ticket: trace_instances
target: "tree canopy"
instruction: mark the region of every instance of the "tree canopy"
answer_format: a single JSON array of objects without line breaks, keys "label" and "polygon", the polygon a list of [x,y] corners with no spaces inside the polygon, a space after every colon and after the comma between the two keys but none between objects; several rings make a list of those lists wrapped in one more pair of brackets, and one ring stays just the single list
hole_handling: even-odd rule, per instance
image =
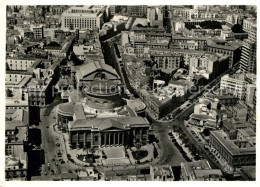
[{"label": "tree canopy", "polygon": [[231,28],[232,30],[232,32],[237,33],[244,33],[243,28],[242,30],[242,25],[236,24]]}]

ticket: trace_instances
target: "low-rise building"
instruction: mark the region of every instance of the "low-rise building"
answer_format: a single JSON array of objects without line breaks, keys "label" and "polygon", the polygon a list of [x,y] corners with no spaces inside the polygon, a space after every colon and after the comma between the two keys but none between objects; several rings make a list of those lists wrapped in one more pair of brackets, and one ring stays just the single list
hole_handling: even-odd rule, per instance
[{"label": "low-rise building", "polygon": [[181,180],[186,181],[221,181],[225,180],[223,174],[220,169],[212,169],[210,165],[207,160],[198,160],[200,161],[188,162],[182,162],[181,165]]},{"label": "low-rise building", "polygon": [[174,176],[173,171],[171,167],[172,166],[166,165],[162,166],[150,166],[150,170],[151,180],[154,181],[174,181]]}]

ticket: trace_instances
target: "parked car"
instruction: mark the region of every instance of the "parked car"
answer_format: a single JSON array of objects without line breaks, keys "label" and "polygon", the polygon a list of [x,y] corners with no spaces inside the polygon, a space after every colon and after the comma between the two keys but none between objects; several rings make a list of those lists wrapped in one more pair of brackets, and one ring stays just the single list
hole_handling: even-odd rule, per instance
[{"label": "parked car", "polygon": [[184,118],[186,119],[185,120],[187,121],[191,118],[188,116]]},{"label": "parked car", "polygon": [[59,159],[59,162],[62,164],[66,162],[62,159]]}]

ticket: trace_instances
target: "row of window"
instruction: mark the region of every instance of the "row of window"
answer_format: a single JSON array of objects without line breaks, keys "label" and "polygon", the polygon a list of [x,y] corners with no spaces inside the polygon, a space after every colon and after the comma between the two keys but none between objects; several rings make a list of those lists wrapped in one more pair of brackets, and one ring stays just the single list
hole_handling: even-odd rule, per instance
[{"label": "row of window", "polygon": [[25,106],[23,107],[6,107],[6,109],[27,109],[27,107]]},{"label": "row of window", "polygon": [[7,59],[7,63],[14,63],[12,62],[17,63],[23,63],[28,64],[28,63],[32,65],[34,62],[35,61],[30,61],[24,60],[26,61],[22,60],[24,61],[20,60],[21,61],[14,60],[10,60],[8,61]]}]

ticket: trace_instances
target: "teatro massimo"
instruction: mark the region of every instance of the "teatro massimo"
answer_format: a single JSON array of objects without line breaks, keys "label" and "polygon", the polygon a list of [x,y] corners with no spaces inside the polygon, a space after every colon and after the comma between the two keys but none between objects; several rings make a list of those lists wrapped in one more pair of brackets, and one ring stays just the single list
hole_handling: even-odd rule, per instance
[{"label": "teatro massimo", "polygon": [[[114,69],[110,66],[104,63],[95,61],[85,64],[76,70],[75,77],[77,84],[77,89],[83,93],[83,97],[79,98],[78,93],[66,93],[68,101],[59,105],[56,110],[56,118],[58,126],[64,132],[69,132],[69,143],[72,148],[83,148],[109,146],[132,146],[138,143],[144,144],[148,143],[148,138],[150,129],[150,125],[146,118],[142,117],[133,110],[133,107],[129,107],[126,100],[122,98],[122,86],[120,78]],[[143,102],[141,106],[144,106]]]}]

